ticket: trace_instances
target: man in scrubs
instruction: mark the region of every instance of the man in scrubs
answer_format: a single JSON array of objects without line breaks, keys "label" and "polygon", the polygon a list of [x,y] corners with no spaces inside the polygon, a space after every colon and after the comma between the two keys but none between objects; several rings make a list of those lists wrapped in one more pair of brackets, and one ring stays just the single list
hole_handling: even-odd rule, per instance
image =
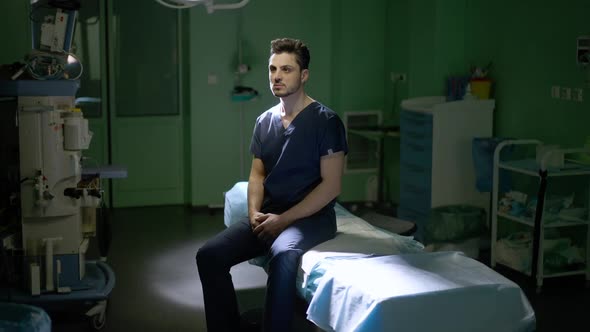
[{"label": "man in scrubs", "polygon": [[304,87],[309,78],[310,55],[307,46],[299,40],[284,38],[272,41],[268,68],[270,88],[274,96],[279,98],[279,103],[263,113],[256,120],[250,147],[253,158],[248,185],[248,218],[232,225],[208,241],[198,252],[196,258],[203,290],[208,332],[240,331],[240,319],[236,296],[230,273],[232,266],[258,256],[268,255],[268,275],[263,324],[263,331],[287,332],[291,330],[296,294],[296,278],[300,257],[305,251],[336,236],[335,200],[340,193],[345,154],[348,150],[343,123],[336,113],[306,94]]}]

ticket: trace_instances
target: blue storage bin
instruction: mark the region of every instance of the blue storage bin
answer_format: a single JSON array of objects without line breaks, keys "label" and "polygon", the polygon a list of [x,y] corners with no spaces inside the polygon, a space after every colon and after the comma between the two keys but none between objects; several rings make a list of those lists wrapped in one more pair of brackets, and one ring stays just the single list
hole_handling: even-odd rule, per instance
[{"label": "blue storage bin", "polygon": [[[479,192],[491,192],[493,184],[493,162],[495,150],[499,143],[500,143],[508,138],[492,137],[474,137],[472,144],[472,153],[474,166],[476,177],[476,187]],[[510,173],[505,170],[500,170],[499,192],[505,192],[509,191],[511,186],[510,181]],[[505,160],[509,155],[512,150],[512,146],[504,148],[500,157],[500,160]]]},{"label": "blue storage bin", "polygon": [[9,303],[0,303],[0,331],[7,332],[51,332],[51,320],[45,311],[37,307],[23,304]]},{"label": "blue storage bin", "polygon": [[428,243],[432,243],[457,242],[476,237],[478,238],[484,234],[486,230],[486,213],[485,209],[476,206],[464,205],[450,205],[448,206],[443,206],[432,209],[429,222],[426,228],[426,239]]}]

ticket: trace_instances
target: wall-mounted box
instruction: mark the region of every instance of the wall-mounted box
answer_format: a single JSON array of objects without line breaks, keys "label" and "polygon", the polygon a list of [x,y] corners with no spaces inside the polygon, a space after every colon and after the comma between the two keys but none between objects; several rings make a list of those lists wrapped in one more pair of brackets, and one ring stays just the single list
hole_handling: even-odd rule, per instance
[{"label": "wall-mounted box", "polygon": [[577,38],[577,43],[576,60],[578,65],[586,66],[586,65],[590,64],[590,36],[581,36]]}]

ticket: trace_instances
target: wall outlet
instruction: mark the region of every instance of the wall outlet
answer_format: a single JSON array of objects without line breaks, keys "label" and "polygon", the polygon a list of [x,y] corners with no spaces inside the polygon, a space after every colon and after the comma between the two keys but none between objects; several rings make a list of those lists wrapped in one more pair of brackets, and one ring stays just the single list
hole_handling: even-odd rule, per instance
[{"label": "wall outlet", "polygon": [[407,78],[405,73],[401,73],[391,72],[390,75],[391,81],[394,82],[405,82]]},{"label": "wall outlet", "polygon": [[583,100],[583,89],[581,88],[574,88],[572,92],[572,100],[579,102],[582,102]]},{"label": "wall outlet", "polygon": [[218,83],[218,76],[214,73],[209,73],[207,77],[207,81],[208,85],[217,85]]},{"label": "wall outlet", "polygon": [[552,86],[551,89],[551,97],[554,98],[559,99],[560,97],[560,87],[558,86]]},{"label": "wall outlet", "polygon": [[561,87],[561,89],[560,93],[561,99],[566,100],[571,100],[571,88],[567,87]]}]

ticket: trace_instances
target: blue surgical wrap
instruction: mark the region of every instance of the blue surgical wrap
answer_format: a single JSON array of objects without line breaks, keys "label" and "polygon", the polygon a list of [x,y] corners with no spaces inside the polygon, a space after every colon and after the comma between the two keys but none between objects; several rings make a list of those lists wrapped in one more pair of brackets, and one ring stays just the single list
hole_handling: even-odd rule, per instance
[{"label": "blue surgical wrap", "polygon": [[527,332],[535,330],[535,314],[523,292],[516,284],[479,262],[457,252],[438,252],[434,253],[405,254],[358,259],[323,260],[314,269],[324,273],[307,310],[307,318],[325,331],[378,332],[382,331],[409,332],[427,331],[480,332]]}]

